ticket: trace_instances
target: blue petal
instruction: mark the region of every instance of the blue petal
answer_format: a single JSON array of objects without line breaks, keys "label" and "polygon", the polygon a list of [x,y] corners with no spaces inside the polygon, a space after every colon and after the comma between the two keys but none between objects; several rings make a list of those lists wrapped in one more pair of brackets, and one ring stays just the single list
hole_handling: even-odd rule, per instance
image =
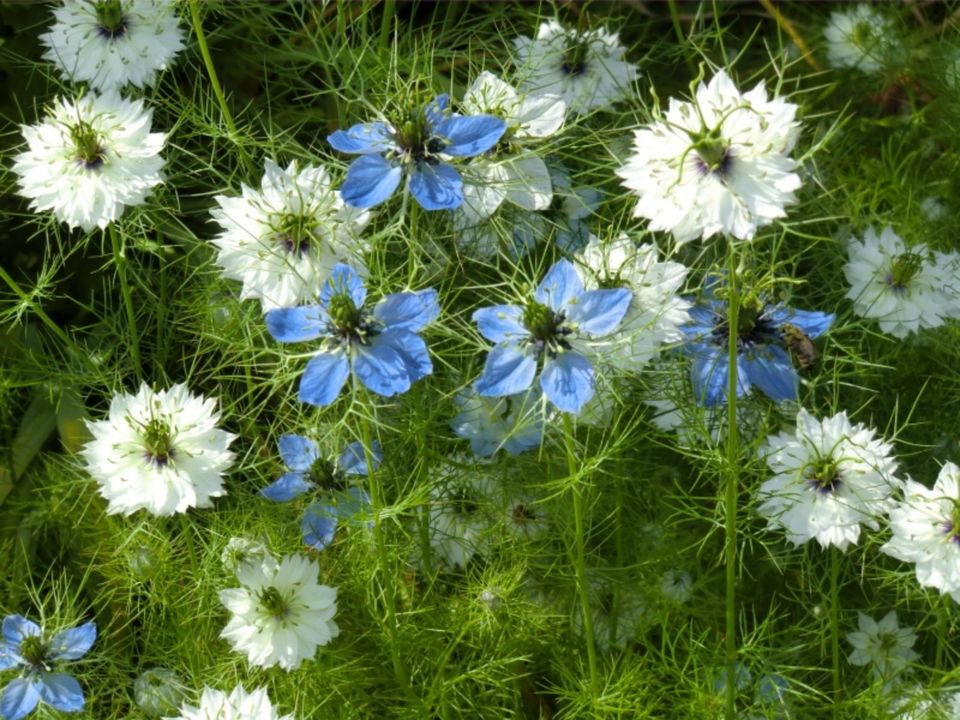
[{"label": "blue petal", "polygon": [[375,317],[383,323],[385,327],[404,329],[416,332],[439,316],[439,308],[437,292],[431,288],[422,291],[399,293],[386,296],[375,307],[373,312]]},{"label": "blue petal", "polygon": [[555,358],[546,362],[540,380],[540,385],[548,399],[559,409],[565,412],[578,413],[585,403],[591,399],[594,393],[594,371],[590,362],[580,354],[572,352],[564,352]]},{"label": "blue petal", "polygon": [[96,639],[97,635],[96,625],[92,620],[74,628],[65,630],[57,634],[51,641],[50,650],[51,656],[57,660],[75,660],[84,656],[92,646]]},{"label": "blue petal", "polygon": [[[713,347],[710,352],[701,352],[697,354],[691,366],[691,377],[695,399],[698,403],[709,407],[724,403],[726,399],[728,380],[727,371],[728,365],[726,348]],[[742,363],[738,361],[737,396],[741,397],[750,389],[750,383]]]},{"label": "blue petal", "polygon": [[353,154],[362,154],[381,153],[396,147],[396,143],[393,137],[394,130],[384,122],[373,122],[354,125],[346,131],[338,130],[326,138],[333,148],[341,152]]},{"label": "blue petal", "polygon": [[488,340],[497,343],[510,340],[517,340],[527,337],[531,334],[523,325],[524,308],[514,305],[497,305],[476,310],[472,316],[482,336]]},{"label": "blue petal", "polygon": [[521,352],[515,344],[507,343],[496,346],[489,352],[483,372],[474,384],[474,388],[480,396],[496,396],[511,395],[525,390],[532,384],[536,371],[536,359],[530,354]]},{"label": "blue petal", "polygon": [[571,322],[578,323],[580,331],[592,336],[601,337],[614,331],[620,324],[630,304],[632,293],[624,288],[609,289],[589,291],[582,294],[575,303],[569,305],[567,317]]},{"label": "blue petal", "polygon": [[327,334],[328,330],[329,316],[323,308],[317,305],[275,309],[267,312],[265,317],[267,328],[274,339],[280,342],[300,342],[312,340]]},{"label": "blue petal", "polygon": [[390,328],[379,335],[375,342],[390,344],[404,362],[410,384],[432,373],[432,365],[425,341],[420,336],[406,330],[398,330]]},{"label": "blue petal", "polygon": [[284,474],[277,480],[260,490],[260,494],[265,498],[274,502],[286,502],[308,491],[314,487],[314,483],[308,482],[302,472],[292,472]]},{"label": "blue petal", "polygon": [[424,113],[428,127],[435,128],[443,122],[449,116],[449,96],[446,92],[434,98],[425,108]]},{"label": "blue petal", "polygon": [[72,676],[62,673],[46,674],[39,681],[39,692],[42,699],[54,708],[63,712],[77,712],[83,709],[84,703],[84,697],[78,681]]},{"label": "blue petal", "polygon": [[740,363],[749,381],[757,386],[774,401],[791,400],[796,398],[799,380],[790,358],[786,351],[778,346],[770,346],[763,348],[758,348],[749,356],[742,357]]},{"label": "blue petal", "polygon": [[0,646],[0,672],[26,663],[15,647],[4,644]]},{"label": "blue petal", "polygon": [[557,312],[567,312],[567,305],[584,292],[583,284],[572,263],[566,260],[560,260],[553,265],[535,291],[535,300]]},{"label": "blue petal", "polygon": [[279,452],[285,464],[289,469],[302,472],[308,470],[319,457],[321,453],[316,443],[310,439],[296,434],[283,434],[278,441]]},{"label": "blue petal", "polygon": [[[353,370],[359,380],[369,389],[381,395],[389,397],[408,390],[411,383],[404,359],[389,340],[385,342],[383,338],[388,333],[382,333],[373,338],[369,345],[359,345],[353,363]],[[418,337],[410,332],[411,337]]]},{"label": "blue petal", "polygon": [[488,115],[467,116],[451,116],[433,127],[434,134],[443,138],[447,143],[442,152],[448,155],[462,157],[473,157],[490,149],[498,142],[506,130],[506,124],[502,119]]},{"label": "blue petal", "polygon": [[717,324],[719,317],[714,310],[704,305],[699,304],[692,306],[689,310],[689,315],[692,320],[679,328],[690,338],[700,336],[706,336],[712,334]]},{"label": "blue petal", "polygon": [[[338,458],[337,466],[345,475],[360,475],[364,476],[368,474],[365,451],[361,442],[353,442],[348,445]],[[378,441],[372,441],[371,454],[373,461],[375,471],[383,461],[383,451]]]},{"label": "blue petal", "polygon": [[334,296],[347,294],[357,310],[362,307],[366,297],[366,290],[362,280],[353,268],[343,263],[338,263],[333,269],[330,276],[321,288],[320,299],[322,305],[328,308]]},{"label": "blue petal", "polygon": [[422,161],[413,172],[410,179],[410,192],[420,205],[427,210],[452,210],[463,204],[462,180],[459,174],[451,165],[443,164],[434,166]]},{"label": "blue petal", "polygon": [[[369,496],[364,489],[355,486],[337,494],[337,513],[339,518],[346,520],[348,524],[355,526],[362,524],[372,528],[373,522],[369,516],[372,508]],[[362,521],[365,516],[367,521]]]},{"label": "blue petal", "polygon": [[0,712],[5,720],[20,720],[32,712],[36,707],[41,696],[33,680],[25,678],[16,678],[6,686],[0,699]]},{"label": "blue petal", "polygon": [[787,323],[795,326],[811,338],[815,338],[827,331],[835,318],[833,314],[814,311],[797,310],[787,307],[779,306],[768,313],[769,318],[778,326]]},{"label": "blue petal", "polygon": [[313,405],[322,407],[330,404],[337,398],[348,376],[350,367],[345,353],[341,351],[333,353],[321,353],[312,358],[306,367],[300,384],[299,395],[300,401]]},{"label": "blue petal", "polygon": [[341,197],[347,205],[360,208],[369,208],[384,202],[393,194],[399,184],[403,174],[402,166],[392,164],[380,155],[370,154],[356,159],[350,166],[345,180],[340,189]]},{"label": "blue petal", "polygon": [[41,636],[41,628],[34,622],[20,615],[10,615],[5,617],[2,623],[2,631],[3,637],[8,644],[18,647],[23,638],[33,636]]},{"label": "blue petal", "polygon": [[333,540],[337,526],[337,508],[319,503],[314,503],[307,507],[301,521],[301,527],[304,544],[320,552],[327,547]]}]

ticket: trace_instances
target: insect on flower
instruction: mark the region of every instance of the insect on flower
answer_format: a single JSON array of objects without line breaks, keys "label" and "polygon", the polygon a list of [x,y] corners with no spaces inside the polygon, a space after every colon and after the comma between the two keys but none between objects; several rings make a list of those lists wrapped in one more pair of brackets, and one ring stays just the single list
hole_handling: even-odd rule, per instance
[{"label": "insect on flower", "polygon": [[789,323],[783,323],[780,328],[780,333],[792,356],[796,358],[801,368],[806,369],[812,367],[816,360],[817,356],[817,351],[815,346],[810,337],[801,328]]}]

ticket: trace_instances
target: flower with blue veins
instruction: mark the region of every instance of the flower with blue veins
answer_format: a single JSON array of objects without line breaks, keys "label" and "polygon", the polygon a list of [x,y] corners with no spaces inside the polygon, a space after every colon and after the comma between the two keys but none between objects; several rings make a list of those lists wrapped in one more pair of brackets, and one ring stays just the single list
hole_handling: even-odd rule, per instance
[{"label": "flower with blue veins", "polygon": [[[259,492],[262,496],[274,502],[286,502],[312,490],[322,494],[322,499],[307,506],[300,524],[305,545],[319,551],[327,547],[333,540],[339,521],[349,522],[370,507],[370,499],[365,490],[349,483],[350,476],[365,476],[369,473],[364,446],[358,442],[350,443],[337,459],[332,460],[322,454],[317,444],[308,438],[293,434],[285,434],[277,441],[280,454],[289,471]],[[383,460],[383,452],[375,440],[370,451],[374,471]]]},{"label": "flower with blue veins", "polygon": [[60,711],[69,713],[82,711],[84,705],[84,696],[78,681],[71,675],[53,670],[62,661],[77,660],[87,653],[96,639],[96,626],[92,621],[56,634],[51,640],[45,640],[40,626],[21,615],[8,615],[2,622],[2,643],[0,647],[0,671],[22,668],[21,676],[7,684],[0,699],[0,716],[5,720],[19,720],[30,714],[41,701]]},{"label": "flower with blue veins", "polygon": [[541,365],[540,386],[547,398],[561,411],[576,413],[593,397],[595,384],[594,368],[587,356],[590,352],[590,340],[608,335],[618,329],[630,303],[632,292],[623,288],[585,291],[583,283],[572,263],[562,259],[552,266],[526,305],[500,305],[478,309],[473,316],[481,334],[496,345],[488,355],[483,372],[473,386],[480,396],[496,397],[516,394],[530,387]]},{"label": "flower with blue veins", "polygon": [[414,382],[432,373],[432,365],[425,342],[417,333],[440,314],[436,290],[430,289],[388,295],[371,308],[366,305],[366,290],[361,279],[351,267],[339,263],[321,290],[319,304],[272,310],[265,315],[268,330],[275,339],[283,343],[301,342],[322,339],[321,349],[308,363],[300,383],[299,400],[320,407],[331,404],[339,394],[351,371],[362,384],[375,393],[387,397],[406,392]]},{"label": "flower with blue veins", "polygon": [[474,157],[493,148],[507,129],[505,120],[489,115],[462,116],[449,110],[449,96],[441,93],[422,110],[414,110],[399,128],[383,121],[357,124],[345,131],[339,130],[328,136],[328,142],[339,152],[361,155],[349,167],[346,179],[340,189],[342,199],[347,205],[367,209],[383,202],[393,194],[404,176],[408,178],[409,192],[425,210],[453,210],[464,202],[462,178],[456,169],[445,161],[446,157]]},{"label": "flower with blue veins", "polygon": [[[834,314],[812,311],[797,310],[781,304],[766,304],[754,298],[746,298],[739,308],[737,335],[737,398],[746,395],[754,385],[776,402],[797,399],[799,380],[791,354],[795,354],[804,367],[813,361],[814,349],[811,341],[825,332],[834,320]],[[687,336],[686,353],[692,357],[691,378],[695,397],[701,405],[714,406],[725,403],[728,385],[728,339],[727,302],[715,296],[709,285],[705,297],[688,311],[692,321],[679,329]]]}]

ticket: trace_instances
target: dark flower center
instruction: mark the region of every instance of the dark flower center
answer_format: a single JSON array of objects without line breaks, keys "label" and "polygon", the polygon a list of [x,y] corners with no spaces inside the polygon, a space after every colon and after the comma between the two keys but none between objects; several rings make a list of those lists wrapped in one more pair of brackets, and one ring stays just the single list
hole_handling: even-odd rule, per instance
[{"label": "dark flower center", "polygon": [[581,41],[576,41],[567,47],[560,68],[565,75],[576,77],[581,76],[587,71],[587,64],[586,60],[589,49],[588,43]]},{"label": "dark flower center", "polygon": [[128,30],[128,22],[124,13],[121,0],[98,0],[95,5],[95,9],[97,21],[97,31],[100,36],[106,39],[116,39],[124,36]]},{"label": "dark flower center", "polygon": [[440,164],[438,156],[446,147],[449,143],[446,139],[434,134],[428,123],[424,112],[418,109],[409,113],[409,119],[401,125],[394,138],[397,145],[400,149],[400,154],[416,164],[426,163],[432,165]]},{"label": "dark flower center", "polygon": [[527,504],[523,502],[519,502],[514,505],[512,513],[512,518],[514,523],[519,526],[523,526],[533,522],[537,519],[536,511]]},{"label": "dark flower center", "polygon": [[277,588],[271,586],[262,590],[258,595],[259,604],[270,617],[279,619],[287,617],[290,613],[291,609],[288,603]]},{"label": "dark flower center", "polygon": [[912,279],[919,273],[923,265],[924,259],[920,254],[908,252],[900,255],[895,258],[891,266],[891,269],[886,278],[886,281],[894,292],[898,294],[904,294],[907,290]]},{"label": "dark flower center", "polygon": [[105,150],[101,142],[99,135],[88,122],[81,121],[76,125],[70,128],[70,133],[76,155],[77,163],[86,169],[94,170],[102,166],[105,159]]},{"label": "dark flower center", "polygon": [[316,238],[315,231],[315,224],[313,218],[290,214],[282,216],[276,224],[275,240],[282,250],[289,255],[304,256],[308,251]]},{"label": "dark flower center", "polygon": [[947,521],[943,523],[942,528],[944,535],[956,545],[960,546],[960,499],[952,498],[952,509],[950,517]]},{"label": "dark flower center", "polygon": [[49,646],[41,640],[40,636],[26,636],[21,640],[19,650],[21,655],[31,670],[39,672],[49,672],[52,664],[52,660],[49,656],[50,652]]},{"label": "dark flower center", "polygon": [[524,327],[531,333],[526,342],[536,345],[538,353],[545,350],[550,358],[555,357],[560,351],[572,349],[565,337],[573,331],[568,327],[564,325],[565,319],[564,313],[558,313],[546,306],[532,299],[524,308],[523,321]]},{"label": "dark flower center", "polygon": [[160,467],[167,465],[175,457],[175,450],[172,443],[171,429],[167,423],[159,418],[153,418],[147,424],[142,435],[147,460]]},{"label": "dark flower center", "polygon": [[476,513],[479,508],[479,504],[474,494],[467,488],[459,488],[449,496],[449,505],[456,514],[464,516],[468,516]]},{"label": "dark flower center", "polygon": [[817,491],[823,494],[827,494],[835,492],[839,486],[842,480],[837,462],[833,458],[829,457],[818,458],[807,465],[805,469],[806,478]]},{"label": "dark flower center", "polygon": [[[761,310],[751,305],[745,305],[740,307],[738,314],[737,343],[738,354],[748,351],[758,346],[782,340],[776,324]],[[722,347],[727,347],[729,334],[728,323],[725,317],[719,316],[712,335],[714,342]]]},{"label": "dark flower center", "polygon": [[729,147],[729,143],[722,137],[719,126],[712,130],[690,135],[693,142],[692,149],[695,155],[694,162],[701,175],[713,174],[723,180],[728,176],[732,168],[734,158]]},{"label": "dark flower center", "polygon": [[311,466],[308,471],[309,479],[317,485],[320,489],[331,492],[343,490],[346,486],[344,474],[337,468],[335,463],[323,457],[319,457]]},{"label": "dark flower center", "polygon": [[344,291],[332,295],[327,305],[326,309],[331,319],[331,334],[340,338],[344,344],[367,344],[371,338],[380,333],[372,317],[356,306],[348,293]]}]

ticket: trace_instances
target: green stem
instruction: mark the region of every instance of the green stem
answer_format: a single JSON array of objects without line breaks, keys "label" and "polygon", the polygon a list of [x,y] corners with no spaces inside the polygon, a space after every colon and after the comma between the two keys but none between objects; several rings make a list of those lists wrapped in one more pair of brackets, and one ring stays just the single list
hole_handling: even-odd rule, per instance
[{"label": "green stem", "polygon": [[830,589],[832,670],[833,690],[834,697],[833,712],[835,718],[839,718],[838,709],[841,687],[839,636],[840,632],[839,621],[839,591],[838,582],[840,566],[840,550],[831,547]]},{"label": "green stem", "polygon": [[585,535],[584,528],[582,488],[577,477],[578,462],[576,457],[573,421],[570,413],[563,413],[565,440],[569,479],[571,485],[575,528],[574,563],[586,644],[592,697],[596,700],[599,695],[599,677],[597,664],[594,628],[585,568]]},{"label": "green stem", "polygon": [[731,238],[728,248],[728,275],[727,280],[729,297],[727,307],[728,349],[727,424],[726,445],[727,482],[725,492],[725,597],[726,633],[725,644],[728,681],[726,687],[726,720],[736,720],[736,669],[737,655],[735,590],[737,551],[737,509],[740,453],[737,421],[738,341],[739,297],[737,283],[735,249]]},{"label": "green stem", "polygon": [[127,260],[124,248],[114,223],[110,223],[108,231],[110,237],[113,257],[120,283],[122,296],[126,312],[130,340],[131,352],[135,368],[135,375],[139,381],[143,381],[143,369],[140,351],[140,344],[132,296],[126,272]]},{"label": "green stem", "polygon": [[418,240],[419,228],[420,206],[416,200],[411,199],[409,213],[409,223],[408,254],[410,259],[408,277],[408,285],[412,287],[418,273],[420,265],[419,254],[420,245]]},{"label": "green stem", "polygon": [[[682,27],[679,11],[676,0],[668,0],[668,5],[675,34],[680,45],[682,47],[686,44],[687,40]],[[690,74],[696,76],[696,70],[691,53],[684,53]]]},{"label": "green stem", "polygon": [[383,13],[381,21],[379,40],[379,46],[382,51],[388,47],[390,39],[390,30],[391,22],[393,18],[395,10],[395,0],[386,0],[383,4]]},{"label": "green stem", "polygon": [[[621,457],[619,464],[621,469],[616,475],[614,481],[615,509],[615,546],[616,566],[618,570],[624,568],[626,562],[625,535],[623,520],[624,497],[622,480],[624,476],[622,472],[623,462]],[[616,642],[622,597],[620,582],[614,584],[612,607],[610,613],[610,630],[609,634],[611,645]]]}]

